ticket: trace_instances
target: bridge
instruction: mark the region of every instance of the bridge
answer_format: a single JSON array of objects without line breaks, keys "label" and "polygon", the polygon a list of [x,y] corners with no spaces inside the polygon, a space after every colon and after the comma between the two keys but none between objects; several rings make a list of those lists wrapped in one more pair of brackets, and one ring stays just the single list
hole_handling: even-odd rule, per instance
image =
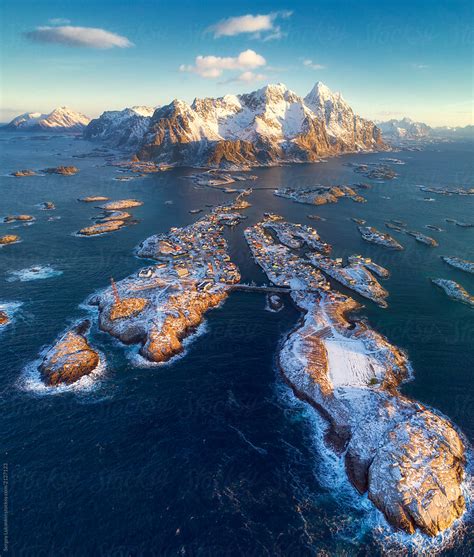
[{"label": "bridge", "polygon": [[251,285],[238,283],[230,286],[230,289],[234,291],[257,292],[269,293],[282,294],[287,294],[291,292],[291,288],[287,287],[283,287],[262,285]]}]

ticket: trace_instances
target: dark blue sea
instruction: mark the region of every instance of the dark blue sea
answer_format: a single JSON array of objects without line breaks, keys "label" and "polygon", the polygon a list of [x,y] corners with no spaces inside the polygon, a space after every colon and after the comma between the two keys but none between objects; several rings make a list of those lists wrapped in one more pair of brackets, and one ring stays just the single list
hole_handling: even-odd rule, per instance
[{"label": "dark blue sea", "polygon": [[[185,168],[125,181],[115,180],[120,174],[101,157],[84,156],[98,146],[72,137],[17,133],[0,135],[0,215],[26,213],[37,217],[33,225],[0,224],[0,234],[19,233],[23,242],[0,248],[0,304],[17,304],[13,322],[0,333],[1,444],[3,467],[4,544],[11,555],[26,556],[299,556],[413,554],[474,555],[474,535],[470,516],[449,535],[431,542],[419,535],[413,538],[392,532],[378,511],[348,484],[341,460],[328,451],[322,440],[325,424],[312,409],[295,398],[275,369],[275,356],[283,337],[300,317],[288,300],[280,313],[267,312],[262,294],[234,292],[220,308],[210,312],[182,356],[162,366],[140,367],[133,365],[132,350],[94,329],[93,342],[103,353],[107,364],[102,374],[84,388],[43,389],[34,370],[38,355],[71,324],[89,314],[82,304],[91,293],[127,276],[145,264],[133,256],[133,248],[147,236],[193,222],[198,216],[188,211],[230,201],[233,195],[193,184]],[[406,164],[394,166],[400,177],[362,192],[369,202],[360,205],[348,199],[318,209],[273,196],[274,187],[369,182],[345,164],[376,162],[387,154],[349,155],[318,164],[259,169],[255,183],[238,182],[236,187],[255,186],[246,222],[226,232],[231,253],[245,280],[266,281],[252,260],[241,232],[268,211],[280,213],[288,220],[316,226],[323,240],[333,244],[335,257],[361,253],[388,268],[392,276],[382,284],[391,292],[387,310],[366,301],[362,314],[393,343],[407,350],[414,368],[414,379],[403,386],[403,392],[444,413],[461,429],[468,443],[474,442],[474,309],[448,299],[429,278],[452,278],[474,295],[474,276],[445,265],[439,255],[455,255],[474,261],[474,228],[459,228],[444,218],[474,222],[474,197],[423,193],[418,185],[474,187],[473,143],[441,143],[426,146],[423,150],[391,153]],[[131,210],[138,223],[111,234],[88,239],[74,234],[100,212],[94,205],[77,202],[78,197],[101,194],[113,199],[138,198],[144,205]],[[358,217],[383,230],[385,221],[396,218],[440,241],[437,248],[426,247],[407,235],[392,233],[407,249],[395,253],[363,242],[351,217]],[[7,174],[22,168],[40,169],[74,163],[81,171],[73,177],[56,175],[14,178]],[[42,280],[26,281],[20,271],[33,265],[48,265],[54,270]],[[53,200],[57,210],[43,212],[37,204]],[[426,223],[442,227],[442,233],[424,228]],[[319,222],[306,218],[315,213],[327,219]]]}]

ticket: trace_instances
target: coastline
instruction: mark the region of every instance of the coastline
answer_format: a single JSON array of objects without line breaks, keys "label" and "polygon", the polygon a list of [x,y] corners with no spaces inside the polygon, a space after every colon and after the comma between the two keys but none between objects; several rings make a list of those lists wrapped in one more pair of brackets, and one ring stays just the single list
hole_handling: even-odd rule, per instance
[{"label": "coastline", "polygon": [[[462,440],[451,426],[449,420],[437,412],[399,393],[398,386],[409,378],[409,362],[396,373],[388,372],[378,391],[369,387],[358,395],[356,390],[350,389],[347,396],[340,398],[342,391],[334,386],[331,391],[330,379],[310,373],[305,365],[299,370],[289,363],[287,352],[295,350],[294,343],[303,342],[309,336],[305,329],[311,328],[312,312],[319,303],[312,295],[303,295],[292,300],[302,315],[293,329],[285,335],[277,358],[278,368],[285,382],[290,386],[296,397],[310,404],[325,420],[329,426],[325,436],[327,445],[344,458],[346,474],[350,482],[360,494],[368,493],[369,500],[381,511],[392,526],[412,534],[418,529],[433,537],[451,525],[465,513],[465,501],[460,487],[465,480],[466,449]],[[437,473],[446,481],[450,472],[452,477],[439,496],[453,497],[450,503],[437,501],[439,515],[436,519],[431,516],[431,511],[423,511],[421,506],[413,515],[414,508],[405,504],[405,488],[400,484],[390,484],[391,480],[382,473],[386,468],[385,460],[392,461],[394,453],[404,459],[409,453],[396,441],[399,433],[390,441],[391,436],[398,431],[404,432],[400,440],[407,434],[425,459],[424,464],[436,478]],[[428,441],[434,430],[444,438],[446,443],[434,449]],[[421,486],[413,482],[411,464],[405,479],[410,487],[408,493],[416,493]],[[357,303],[341,316],[356,329],[355,322],[348,317],[360,308]],[[438,461],[439,457],[443,460],[454,458],[452,467],[444,468]],[[354,429],[354,419],[359,415],[364,416],[359,428]],[[421,440],[416,440],[419,435],[426,438],[427,445],[417,445]],[[385,415],[380,431],[374,420],[379,420]],[[378,338],[391,347],[386,338],[376,333]],[[383,406],[387,404],[394,409],[387,413]],[[396,510],[396,500],[404,506]],[[417,500],[423,500],[422,495],[417,493]],[[384,450],[385,443],[391,448]],[[360,403],[363,408],[360,415]]]}]

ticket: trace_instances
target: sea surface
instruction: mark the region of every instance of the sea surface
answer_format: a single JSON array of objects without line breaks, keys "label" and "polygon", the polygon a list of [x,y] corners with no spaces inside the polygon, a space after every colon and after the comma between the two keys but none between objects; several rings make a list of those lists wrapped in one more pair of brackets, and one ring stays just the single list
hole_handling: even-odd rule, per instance
[{"label": "sea surface", "polygon": [[[39,354],[73,323],[94,311],[82,304],[89,295],[147,264],[133,256],[133,248],[149,235],[191,223],[200,217],[188,211],[230,201],[233,195],[186,180],[193,170],[180,169],[125,181],[114,179],[122,175],[101,156],[88,156],[97,145],[76,138],[18,133],[0,135],[0,216],[25,212],[37,218],[32,225],[0,224],[1,234],[18,233],[23,242],[0,248],[0,301],[14,311],[13,323],[0,333],[1,450],[8,511],[4,524],[11,555],[91,556],[96,555],[273,556],[418,554],[474,555],[474,536],[470,514],[449,536],[431,541],[419,535],[413,538],[392,532],[379,512],[348,484],[341,460],[328,451],[322,440],[326,425],[313,410],[293,396],[275,368],[275,357],[282,339],[295,325],[300,315],[287,299],[281,313],[265,311],[265,297],[258,293],[233,292],[221,308],[211,311],[182,356],[165,365],[137,367],[134,350],[93,329],[93,342],[102,351],[103,367],[96,377],[70,389],[43,388],[36,369]],[[473,143],[439,143],[414,151],[385,154],[349,155],[318,163],[255,170],[256,182],[237,182],[235,188],[255,187],[245,222],[225,232],[232,256],[246,281],[267,282],[251,258],[241,232],[268,211],[279,213],[288,220],[315,226],[324,240],[334,245],[334,257],[361,253],[391,270],[391,277],[382,283],[391,293],[385,310],[366,300],[362,314],[393,343],[408,350],[415,377],[403,386],[403,392],[448,416],[464,434],[469,447],[474,440],[474,309],[451,300],[429,280],[436,277],[455,279],[474,295],[474,276],[443,264],[440,255],[454,255],[474,260],[474,228],[459,228],[444,218],[474,222],[474,198],[420,192],[418,185],[474,187]],[[95,205],[76,201],[84,195],[106,195],[112,199],[137,198],[145,204],[131,211],[137,223],[112,234],[89,238],[74,235],[100,213]],[[319,184],[351,184],[369,181],[373,188],[361,192],[369,202],[360,205],[348,199],[317,208],[273,196],[273,189],[282,186],[304,187]],[[351,217],[359,217],[383,231],[385,221],[395,218],[439,241],[439,247],[432,249],[403,234],[391,232],[407,249],[396,253],[363,242]],[[374,163],[387,156],[397,157],[406,164],[394,166],[399,178],[383,183],[373,182],[354,172],[347,162]],[[41,169],[62,164],[75,164],[81,171],[71,178],[58,175],[12,178],[8,173],[23,168]],[[44,267],[40,277],[30,281],[26,270],[35,265]],[[41,211],[39,203],[54,201],[55,211]],[[319,214],[325,221],[308,220],[307,214]],[[426,229],[425,224],[439,225],[443,232]]]}]

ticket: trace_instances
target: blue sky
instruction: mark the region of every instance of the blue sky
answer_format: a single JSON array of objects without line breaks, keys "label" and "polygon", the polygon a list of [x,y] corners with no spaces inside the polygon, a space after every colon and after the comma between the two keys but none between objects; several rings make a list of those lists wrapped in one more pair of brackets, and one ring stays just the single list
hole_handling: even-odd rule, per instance
[{"label": "blue sky", "polygon": [[363,1],[344,0],[273,2],[171,1],[3,0],[1,6],[2,46],[0,52],[2,92],[0,120],[4,121],[24,111],[51,111],[55,106],[66,105],[95,117],[104,110],[142,104],[153,106],[166,103],[176,97],[189,101],[198,96],[213,96],[251,91],[269,82],[282,82],[298,94],[305,95],[318,79],[340,92],[361,115],[375,119],[408,116],[436,125],[464,125],[472,123],[473,44],[473,2],[461,0]]}]

